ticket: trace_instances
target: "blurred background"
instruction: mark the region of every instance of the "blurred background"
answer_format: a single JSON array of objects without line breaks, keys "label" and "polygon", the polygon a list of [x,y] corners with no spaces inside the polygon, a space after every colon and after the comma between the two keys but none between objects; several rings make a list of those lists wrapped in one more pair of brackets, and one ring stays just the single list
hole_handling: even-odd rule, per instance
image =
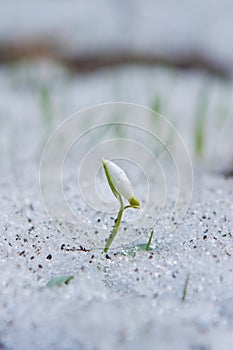
[{"label": "blurred background", "polygon": [[232,82],[233,62],[233,2],[229,0],[189,0],[166,1],[158,0],[132,0],[66,1],[62,0],[26,1],[0,1],[0,81],[1,171],[18,174],[19,170],[18,164],[25,169],[31,164],[38,164],[45,141],[52,131],[61,121],[81,109],[95,104],[113,101],[132,102],[150,107],[161,113],[175,125],[183,137],[194,160],[211,170],[231,174],[233,151],[232,133],[233,129],[233,86]]}]

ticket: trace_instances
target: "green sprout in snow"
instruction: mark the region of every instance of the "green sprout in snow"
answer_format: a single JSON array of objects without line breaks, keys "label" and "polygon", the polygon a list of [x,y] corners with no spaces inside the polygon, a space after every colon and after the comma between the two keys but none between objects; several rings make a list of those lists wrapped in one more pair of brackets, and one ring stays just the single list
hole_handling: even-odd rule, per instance
[{"label": "green sprout in snow", "polygon": [[[135,196],[133,191],[132,186],[127,176],[123,170],[118,166],[114,163],[108,160],[103,159],[103,166],[108,183],[114,195],[119,201],[120,206],[118,214],[112,231],[107,241],[103,253],[107,253],[119,229],[121,222],[122,217],[124,210],[128,208],[132,208],[139,209],[141,204]],[[124,205],[123,197],[129,201],[129,205]]]},{"label": "green sprout in snow", "polygon": [[186,299],[187,289],[190,277],[190,273],[189,272],[186,278],[183,291],[182,299],[183,303]]}]

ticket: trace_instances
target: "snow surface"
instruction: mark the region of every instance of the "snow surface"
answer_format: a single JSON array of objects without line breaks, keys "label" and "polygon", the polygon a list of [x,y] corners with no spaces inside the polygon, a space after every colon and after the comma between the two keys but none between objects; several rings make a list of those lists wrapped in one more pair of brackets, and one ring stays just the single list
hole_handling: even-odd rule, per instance
[{"label": "snow surface", "polygon": [[[0,70],[0,104],[1,146],[0,163],[1,215],[0,262],[1,286],[0,349],[31,349],[152,349],[229,350],[233,348],[233,308],[232,287],[233,283],[232,262],[233,252],[232,237],[233,218],[232,179],[227,179],[212,169],[220,170],[232,160],[232,84],[190,72],[183,73],[171,70],[131,67],[112,70],[104,70],[89,76],[70,76],[65,69],[45,62],[29,65],[2,66]],[[79,242],[73,242],[56,229],[50,221],[42,205],[38,181],[39,161],[44,144],[53,129],[65,118],[82,108],[98,103],[116,100],[123,100],[151,106],[158,94],[161,99],[161,112],[173,121],[187,143],[194,160],[194,186],[192,202],[184,220],[172,233],[166,234],[162,217],[155,226],[155,233],[151,252],[139,251],[133,256],[123,254],[126,249],[119,247],[109,252],[109,260],[97,249],[85,252],[80,247]],[[207,83],[209,96],[207,125],[203,163],[197,162],[193,148],[193,126],[199,93]],[[68,285],[50,288],[45,285],[53,277],[69,274],[75,276]],[[48,88],[52,120],[46,119],[41,94],[43,87]],[[189,273],[186,300],[182,301],[184,286]],[[145,232],[139,242],[147,242],[150,232]],[[93,222],[99,219],[87,208]],[[221,110],[226,118],[219,118]],[[174,192],[170,186],[171,200]]]}]

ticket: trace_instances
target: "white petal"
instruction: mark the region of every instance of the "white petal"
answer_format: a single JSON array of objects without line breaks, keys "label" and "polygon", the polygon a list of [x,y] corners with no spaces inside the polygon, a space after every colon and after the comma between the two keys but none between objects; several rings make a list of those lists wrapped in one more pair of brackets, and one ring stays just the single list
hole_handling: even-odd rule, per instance
[{"label": "white petal", "polygon": [[114,163],[108,160],[105,160],[107,166],[109,170],[109,172],[116,188],[119,193],[128,200],[130,200],[134,195],[133,191],[132,186],[125,172],[118,166]]}]

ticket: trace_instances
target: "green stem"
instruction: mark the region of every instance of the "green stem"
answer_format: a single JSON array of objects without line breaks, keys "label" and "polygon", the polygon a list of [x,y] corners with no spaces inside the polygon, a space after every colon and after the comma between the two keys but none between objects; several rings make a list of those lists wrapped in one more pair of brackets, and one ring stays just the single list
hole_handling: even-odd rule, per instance
[{"label": "green stem", "polygon": [[124,207],[124,203],[122,198],[120,194],[118,197],[118,198],[120,202],[120,207],[115,224],[111,233],[107,241],[104,249],[103,252],[107,254],[108,251],[118,231],[120,226],[123,213],[124,210],[131,207],[131,206],[127,205],[129,206]]},{"label": "green stem", "polygon": [[107,241],[104,249],[104,253],[107,253],[119,229],[122,217],[123,212],[125,208],[120,208],[115,224],[111,233]]},{"label": "green stem", "polygon": [[111,233],[106,243],[105,247],[103,251],[103,253],[107,253],[119,229],[121,223],[123,212],[125,209],[130,208],[136,208],[135,206],[131,205],[124,206],[124,203],[122,198],[120,194],[118,194],[118,198],[120,203],[120,207],[115,224]]}]

